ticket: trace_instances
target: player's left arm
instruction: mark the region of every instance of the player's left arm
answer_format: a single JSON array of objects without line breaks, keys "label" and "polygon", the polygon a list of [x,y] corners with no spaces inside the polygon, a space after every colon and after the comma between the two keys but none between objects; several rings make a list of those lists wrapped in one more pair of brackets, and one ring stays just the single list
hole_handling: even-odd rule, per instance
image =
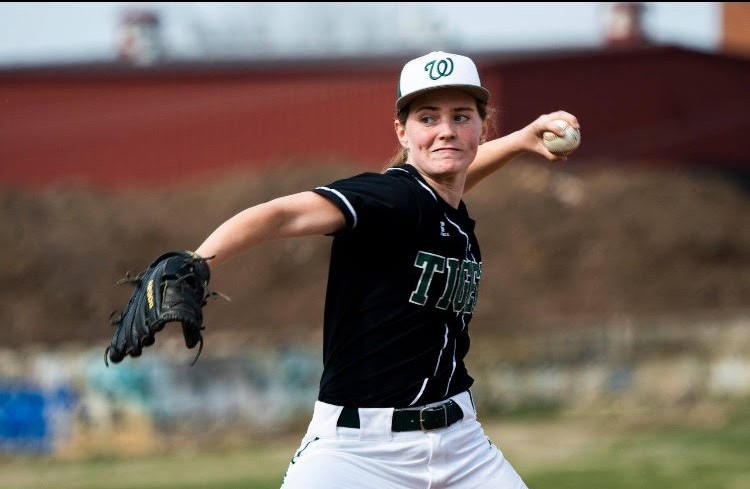
[{"label": "player's left arm", "polygon": [[227,220],[214,230],[194,252],[202,257],[213,257],[208,263],[212,269],[234,257],[259,244],[276,239],[331,234],[344,228],[345,218],[342,212],[328,199],[311,191],[306,191],[281,197],[247,208]]},{"label": "player's left arm", "polygon": [[545,131],[551,131],[563,137],[564,131],[552,121],[559,119],[567,121],[573,127],[580,130],[580,126],[576,117],[566,111],[557,111],[542,115],[526,126],[510,134],[487,142],[479,146],[477,154],[468,171],[464,189],[464,193],[468,192],[479,182],[519,156],[526,153],[533,153],[538,154],[550,161],[561,161],[568,158],[555,155],[548,150],[542,142],[542,136]]}]

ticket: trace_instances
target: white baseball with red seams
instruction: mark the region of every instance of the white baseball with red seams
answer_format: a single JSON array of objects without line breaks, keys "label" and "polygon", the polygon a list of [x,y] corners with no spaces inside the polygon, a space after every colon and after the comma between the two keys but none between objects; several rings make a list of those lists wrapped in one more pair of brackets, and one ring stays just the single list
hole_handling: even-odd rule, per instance
[{"label": "white baseball with red seams", "polygon": [[568,156],[577,149],[581,141],[581,135],[579,130],[572,127],[567,121],[561,120],[557,120],[553,121],[566,132],[562,137],[550,131],[543,132],[543,143],[548,150],[554,154],[560,156]]}]

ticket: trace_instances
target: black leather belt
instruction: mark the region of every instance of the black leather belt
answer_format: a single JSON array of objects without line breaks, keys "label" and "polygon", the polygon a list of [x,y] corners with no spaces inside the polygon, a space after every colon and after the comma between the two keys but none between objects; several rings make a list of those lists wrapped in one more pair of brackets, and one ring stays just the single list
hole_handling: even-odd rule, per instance
[{"label": "black leather belt", "polygon": [[[463,412],[458,404],[451,399],[443,404],[419,409],[394,409],[391,428],[393,432],[415,431],[419,430],[428,431],[443,428],[449,426],[463,418]],[[360,428],[359,409],[350,407],[343,407],[336,426],[350,428]]]}]

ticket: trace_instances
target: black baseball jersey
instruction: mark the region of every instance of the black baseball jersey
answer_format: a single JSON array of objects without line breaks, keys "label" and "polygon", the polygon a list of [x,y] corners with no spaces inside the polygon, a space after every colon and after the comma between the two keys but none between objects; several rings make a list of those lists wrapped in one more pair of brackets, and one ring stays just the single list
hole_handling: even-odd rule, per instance
[{"label": "black baseball jersey", "polygon": [[481,270],[481,255],[474,233],[474,224],[462,200],[458,209],[451,207],[430,187],[413,166],[405,164],[380,173],[365,173],[313,189],[339,207],[346,218],[346,228],[333,237],[324,319],[324,367],[318,399],[329,404],[359,407],[406,407],[436,402],[468,389],[473,382],[463,362],[470,343],[468,327],[476,303]]}]

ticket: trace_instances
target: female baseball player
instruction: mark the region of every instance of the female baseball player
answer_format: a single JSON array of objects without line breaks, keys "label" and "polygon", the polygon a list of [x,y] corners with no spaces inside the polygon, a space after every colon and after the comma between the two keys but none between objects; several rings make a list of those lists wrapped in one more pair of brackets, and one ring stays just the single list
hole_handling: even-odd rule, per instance
[{"label": "female baseball player", "polygon": [[578,129],[576,117],[561,111],[543,115],[521,130],[487,143],[489,91],[482,87],[475,63],[468,57],[442,52],[433,52],[405,63],[399,80],[395,132],[403,150],[395,164],[382,173],[365,173],[292,195],[282,197],[246,209],[219,226],[195,252],[208,258],[212,268],[260,243],[277,238],[321,234],[333,236],[324,319],[324,369],[310,425],[284,476],[283,489],[350,489],[525,488],[525,484],[500,451],[484,436],[469,389],[473,382],[463,362],[469,348],[469,323],[476,306],[483,263],[474,225],[461,196],[473,185],[522,153],[533,152],[553,161],[563,159],[547,151],[540,139],[544,131],[563,132],[551,121],[562,118]]}]

